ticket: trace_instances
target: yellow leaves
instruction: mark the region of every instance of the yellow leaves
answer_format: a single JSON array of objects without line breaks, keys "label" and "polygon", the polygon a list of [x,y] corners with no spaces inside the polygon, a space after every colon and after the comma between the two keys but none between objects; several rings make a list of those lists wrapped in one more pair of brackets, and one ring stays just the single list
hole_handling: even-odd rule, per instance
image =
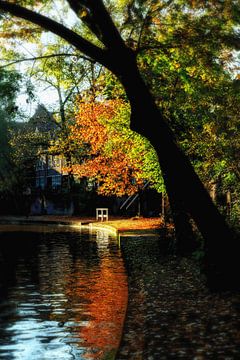
[{"label": "yellow leaves", "polygon": [[118,4],[123,5],[121,6],[126,6],[131,3],[133,2],[130,0],[118,0]]},{"label": "yellow leaves", "polygon": [[213,140],[217,140],[216,130],[216,126],[213,122],[209,122],[209,123],[204,124],[203,128],[203,132],[207,135]]},{"label": "yellow leaves", "polygon": [[108,138],[108,131],[105,125],[107,123],[114,117],[119,109],[122,105],[122,100],[110,100],[103,103],[98,102],[80,102],[79,109],[76,118],[76,124],[72,128],[72,138],[76,138],[79,140],[81,139],[83,142],[91,144],[91,153],[96,154],[101,147],[105,144]]},{"label": "yellow leaves", "polygon": [[117,3],[118,7],[121,8],[122,8],[128,5],[130,1],[128,0],[118,0]]},{"label": "yellow leaves", "polygon": [[200,77],[203,81],[207,81],[208,79],[208,74],[204,73],[202,73],[201,75],[200,73]]},{"label": "yellow leaves", "polygon": [[80,14],[80,18],[82,18],[82,19],[88,16],[88,13],[86,9],[82,9],[81,13]]},{"label": "yellow leaves", "polygon": [[195,76],[197,72],[197,68],[194,66],[190,66],[192,67],[186,67],[186,70],[188,74],[192,77],[194,77]]}]

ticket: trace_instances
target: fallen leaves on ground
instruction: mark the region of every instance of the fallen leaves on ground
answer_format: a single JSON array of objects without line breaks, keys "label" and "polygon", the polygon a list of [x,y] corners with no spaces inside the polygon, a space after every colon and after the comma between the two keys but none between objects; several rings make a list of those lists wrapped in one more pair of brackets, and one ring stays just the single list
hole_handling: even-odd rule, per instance
[{"label": "fallen leaves on ground", "polygon": [[139,217],[135,217],[133,218],[113,219],[109,220],[111,221],[106,222],[107,225],[112,226],[118,230],[120,231],[137,230],[151,230],[158,229],[162,227],[163,227],[163,221],[160,217],[148,218]]},{"label": "fallen leaves on ground", "polygon": [[211,293],[205,285],[205,278],[200,274],[197,264],[193,259],[181,258],[174,256],[161,256],[161,239],[149,238],[142,239],[134,238],[122,240],[122,248],[128,271],[129,287],[129,303],[122,341],[117,360],[160,360],[176,359],[213,360],[234,360],[239,358],[240,332],[240,320],[239,316],[240,306],[240,294],[227,293]]}]

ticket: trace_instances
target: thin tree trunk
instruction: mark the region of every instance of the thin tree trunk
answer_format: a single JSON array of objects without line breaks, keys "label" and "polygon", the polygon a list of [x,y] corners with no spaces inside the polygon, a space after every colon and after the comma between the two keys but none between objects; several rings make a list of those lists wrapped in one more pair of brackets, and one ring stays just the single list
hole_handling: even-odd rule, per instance
[{"label": "thin tree trunk", "polygon": [[228,190],[226,193],[226,209],[227,217],[230,218],[231,216],[231,209],[232,205],[231,196],[231,192]]},{"label": "thin tree trunk", "polygon": [[166,194],[162,193],[161,204],[161,215],[163,222],[164,226],[166,222],[165,215],[165,195]]},{"label": "thin tree trunk", "polygon": [[216,199],[217,183],[215,182],[211,182],[210,185],[210,189],[209,193],[211,198],[214,203],[216,203]]}]

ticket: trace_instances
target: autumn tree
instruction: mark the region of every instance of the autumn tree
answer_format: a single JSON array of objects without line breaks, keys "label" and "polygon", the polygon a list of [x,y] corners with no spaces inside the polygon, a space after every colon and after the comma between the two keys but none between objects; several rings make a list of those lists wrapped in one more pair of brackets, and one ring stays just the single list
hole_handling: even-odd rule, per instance
[{"label": "autumn tree", "polygon": [[[81,36],[77,31],[73,31],[60,23],[35,11],[31,11],[32,1],[21,1],[20,5],[5,1],[0,1],[0,9],[30,22],[56,34],[63,38],[87,56],[103,65],[116,75],[124,87],[131,106],[131,128],[149,139],[157,152],[170,202],[172,208],[178,241],[185,241],[181,231],[182,223],[188,224],[188,214],[193,218],[205,240],[205,247],[209,273],[216,286],[235,287],[234,275],[237,269],[237,259],[233,257],[237,252],[237,241],[219,212],[212,202],[210,197],[195,172],[189,160],[177,146],[173,133],[166,121],[164,113],[158,108],[150,91],[140,74],[137,59],[139,41],[136,46],[128,41],[124,41],[114,23],[102,1],[82,0],[68,0],[67,2],[78,17],[98,40],[94,43]],[[135,10],[141,9],[143,22],[140,28],[140,40],[144,34],[144,26],[149,19],[148,14],[148,6],[154,6],[157,11],[164,14],[173,8],[185,15],[191,22],[186,21],[187,26],[192,25],[189,32],[185,27],[181,29],[176,28],[173,40],[178,39],[180,47],[182,37],[187,36],[189,40],[204,44],[206,37],[206,31],[210,31],[212,43],[216,45],[216,51],[222,49],[222,44],[230,47],[239,46],[238,36],[235,25],[239,22],[239,5],[235,2],[209,1],[210,2],[201,1],[197,2],[189,1],[177,1],[156,2],[143,1],[126,2],[125,11],[129,14],[135,5]],[[208,23],[201,34],[190,31],[201,19],[215,17],[219,26],[208,29]],[[158,40],[159,47],[164,44],[164,39],[160,36]],[[113,19],[121,26],[121,16]],[[48,1],[38,1],[36,5],[43,3],[48,3]],[[201,51],[207,51],[207,47],[202,46]],[[23,5],[30,5],[29,9]]]},{"label": "autumn tree", "polygon": [[[94,84],[95,78],[99,73],[99,69],[96,70],[94,64],[87,62],[83,59],[79,58],[78,54],[74,54],[71,49],[67,49],[63,50],[63,46],[61,46],[61,51],[56,51],[56,46],[53,46],[55,52],[58,53],[66,54],[66,57],[60,56],[45,58],[34,71],[36,78],[40,81],[46,84],[52,88],[57,92],[58,101],[55,108],[53,110],[54,117],[57,128],[56,133],[56,139],[48,150],[64,156],[69,166],[70,174],[71,176],[71,165],[74,159],[82,154],[82,149],[76,147],[75,141],[72,140],[69,135],[71,126],[74,122],[76,103],[76,99],[83,97],[87,87],[89,96],[95,98],[93,93],[95,88]],[[47,50],[51,53],[52,47]]]},{"label": "autumn tree", "polygon": [[71,138],[78,143],[80,148],[84,149],[81,163],[73,165],[73,173],[81,178],[85,177],[95,179],[98,184],[97,189],[98,193],[105,195],[118,195],[116,196],[131,195],[140,191],[148,181],[161,192],[163,188],[162,180],[156,154],[148,141],[130,130],[129,125],[129,117],[130,109],[128,104],[118,99],[101,102],[80,102],[78,111],[76,117],[76,122],[72,127],[72,131]]}]

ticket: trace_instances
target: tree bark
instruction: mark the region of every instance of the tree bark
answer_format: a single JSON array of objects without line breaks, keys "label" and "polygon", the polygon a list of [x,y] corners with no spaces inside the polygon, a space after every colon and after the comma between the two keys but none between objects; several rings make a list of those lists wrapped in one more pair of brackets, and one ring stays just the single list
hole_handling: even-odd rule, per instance
[{"label": "tree bark", "polygon": [[[237,239],[212,201],[208,193],[193,168],[189,160],[178,147],[174,139],[174,136],[164,120],[138,70],[136,62],[133,58],[127,61],[127,65],[124,72],[122,71],[123,67],[123,61],[119,66],[119,78],[126,90],[127,95],[130,102],[132,111],[131,118],[131,128],[150,140],[157,153],[161,167],[176,227],[176,233],[181,244],[180,248],[184,247],[187,240],[181,230],[181,220],[186,230],[186,236],[192,238],[191,229],[190,231],[187,212],[195,222],[205,241],[206,270],[209,275],[209,284],[218,288],[233,288],[237,285],[236,280],[239,268],[237,258],[238,243]],[[117,59],[115,63],[115,69],[117,64]]]}]

